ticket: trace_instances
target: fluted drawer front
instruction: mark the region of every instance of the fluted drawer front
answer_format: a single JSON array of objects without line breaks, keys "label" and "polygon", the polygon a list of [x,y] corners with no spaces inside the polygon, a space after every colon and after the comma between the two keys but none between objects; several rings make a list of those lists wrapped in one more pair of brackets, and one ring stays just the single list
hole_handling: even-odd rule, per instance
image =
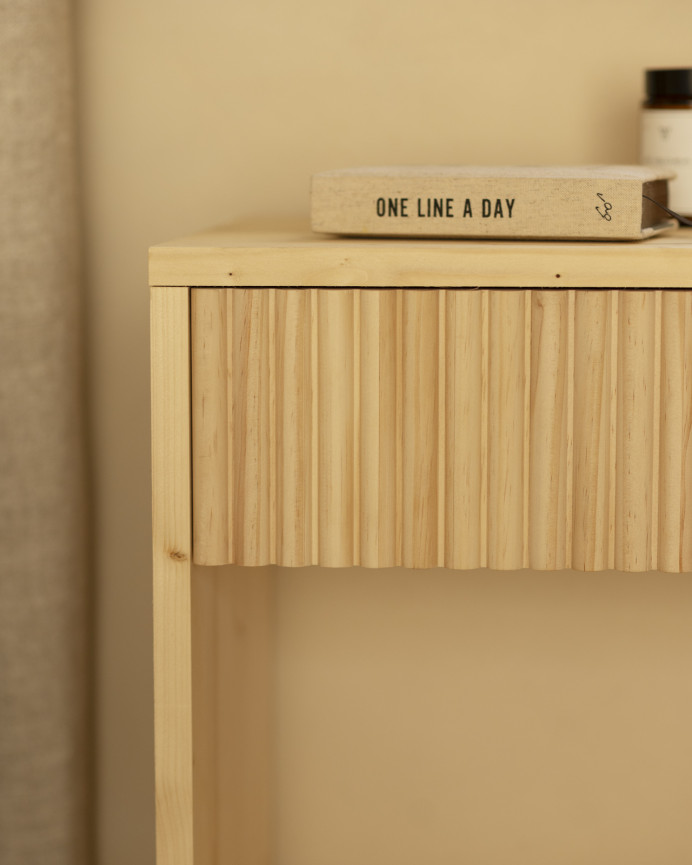
[{"label": "fluted drawer front", "polygon": [[252,289],[192,289],[192,401],[194,559],[200,564],[369,566],[476,568],[692,570],[692,452],[692,291],[463,289]]}]

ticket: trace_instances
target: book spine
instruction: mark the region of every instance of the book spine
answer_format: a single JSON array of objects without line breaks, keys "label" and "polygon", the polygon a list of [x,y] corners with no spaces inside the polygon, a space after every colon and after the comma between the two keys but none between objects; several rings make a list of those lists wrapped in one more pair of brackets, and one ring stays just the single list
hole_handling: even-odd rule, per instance
[{"label": "book spine", "polygon": [[633,239],[642,237],[642,183],[637,180],[609,179],[507,178],[381,177],[359,176],[316,177],[312,181],[312,226],[315,231],[359,235],[404,236],[542,238],[565,237],[604,239]]}]

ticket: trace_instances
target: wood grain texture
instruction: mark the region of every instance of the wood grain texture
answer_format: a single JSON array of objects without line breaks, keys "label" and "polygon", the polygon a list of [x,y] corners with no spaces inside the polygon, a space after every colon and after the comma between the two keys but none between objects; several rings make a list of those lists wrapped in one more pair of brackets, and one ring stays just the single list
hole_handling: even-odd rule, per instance
[{"label": "wood grain texture", "polygon": [[[193,433],[195,562],[212,562],[474,568],[685,570],[692,568],[692,527],[688,504],[692,490],[692,305],[689,292],[496,289],[490,290],[276,289],[193,290]],[[226,507],[228,527],[225,533],[214,516]],[[208,315],[222,319],[226,295],[226,328]]]},{"label": "wood grain texture", "polygon": [[661,404],[658,567],[665,571],[692,571],[692,452],[690,439],[692,432],[692,292],[664,292],[662,298],[661,346]]},{"label": "wood grain texture", "polygon": [[654,421],[655,389],[659,386],[656,379],[655,332],[655,294],[649,291],[624,291],[619,293],[619,310],[617,396],[617,435],[615,530],[615,569],[629,571],[646,570],[655,566],[652,554],[653,537],[658,521],[652,519],[653,472],[654,464]]},{"label": "wood grain texture", "polygon": [[644,243],[582,243],[473,240],[397,239],[396,244],[387,239],[320,237],[303,224],[279,226],[268,224],[255,228],[239,226],[225,227],[150,248],[150,285],[180,285],[228,287],[283,287],[456,288],[460,286],[548,288],[623,288],[627,287],[692,288],[692,229],[684,228],[649,239]]},{"label": "wood grain texture", "polygon": [[354,483],[355,412],[354,405],[354,292],[350,290],[318,292],[318,456],[319,562],[328,566],[348,566],[358,562],[354,552],[354,520],[355,516]]},{"label": "wood grain texture", "polygon": [[487,346],[487,291],[447,291],[446,296],[445,323],[446,327],[446,366],[445,387],[446,437],[445,535],[445,566],[451,568],[479,568],[485,563],[486,536],[484,532],[487,513],[487,477],[484,471],[486,450],[484,446],[487,435],[487,405],[486,356],[483,349]]},{"label": "wood grain texture", "polygon": [[611,478],[610,465],[616,451],[611,446],[611,390],[614,386],[611,375],[613,352],[617,357],[617,347],[612,340],[612,308],[618,297],[612,292],[594,290],[576,293],[574,317],[574,454],[572,546],[572,564],[575,569],[591,571],[609,568],[610,539],[612,532],[610,521],[610,490]]},{"label": "wood grain texture", "polygon": [[157,859],[166,865],[194,865],[193,804],[192,662],[190,577],[192,552],[190,482],[190,424],[189,291],[183,288],[156,288],[151,290],[151,339],[152,435],[154,664],[156,815]]},{"label": "wood grain texture", "polygon": [[[230,448],[236,438],[236,450],[251,466],[241,466],[243,482],[256,485],[251,507],[236,512],[252,522],[235,533],[240,551],[253,560],[270,553],[266,546],[267,529],[254,527],[257,512],[266,523],[268,511],[256,503],[269,498],[263,487],[269,477],[262,442],[246,441],[242,431],[255,424],[266,440],[271,402],[262,392],[269,362],[264,359],[269,314],[268,295],[236,299],[236,329],[230,319],[232,299],[214,290],[198,292],[191,317],[188,289],[155,287],[151,292],[154,669],[157,838],[157,861],[163,865],[196,865],[200,863],[245,862],[267,865],[272,861],[273,773],[273,574],[271,569],[192,568],[190,425],[190,367],[195,368],[201,412],[193,432],[202,451],[195,501],[200,518],[196,543],[206,559],[223,560],[233,548],[231,489],[236,489],[228,473],[220,486],[214,482],[219,465],[231,470]],[[241,425],[228,427],[233,396],[239,394]],[[234,370],[243,370],[236,388],[229,387]],[[304,321],[300,303],[295,318]],[[266,545],[261,552],[256,537]]]},{"label": "wood grain texture", "polygon": [[525,453],[527,419],[525,402],[526,370],[525,355],[527,342],[526,327],[527,292],[520,290],[497,290],[489,293],[489,330],[488,345],[489,367],[488,406],[488,567],[498,569],[514,569],[523,567],[525,550],[524,538],[525,516]]},{"label": "wood grain texture", "polygon": [[276,292],[276,314],[275,323],[276,345],[276,465],[277,478],[276,507],[276,558],[289,566],[303,566],[311,563],[312,498],[312,461],[311,322],[311,300],[309,291],[302,289],[289,289]]},{"label": "wood grain texture", "polygon": [[563,291],[537,291],[532,293],[530,340],[531,347],[530,459],[530,489],[529,522],[530,527],[529,564],[533,569],[560,569],[568,566],[571,557],[568,548],[569,533],[565,530],[571,520],[572,474],[572,437],[570,423],[570,387],[574,374],[570,361],[573,357],[569,323],[571,293]]},{"label": "wood grain texture", "polygon": [[397,292],[373,290],[360,294],[360,457],[359,463],[360,483],[360,563],[367,567],[388,566],[397,559],[396,538],[396,478],[398,429],[396,406],[396,387],[397,375],[396,358]]},{"label": "wood grain texture", "polygon": [[402,470],[402,565],[406,567],[430,567],[438,565],[438,464],[439,454],[438,431],[438,291],[409,290],[403,293],[403,363],[401,371],[403,381]]},{"label": "wood grain texture", "polygon": [[228,339],[232,353],[230,368],[233,381],[231,404],[232,417],[228,429],[231,440],[228,451],[232,454],[233,492],[233,542],[243,562],[248,565],[266,565],[275,557],[271,548],[271,504],[274,500],[272,450],[275,434],[270,415],[276,392],[271,382],[275,372],[270,363],[270,348],[274,340],[274,322],[270,314],[273,290],[248,289],[229,294],[233,312],[228,319]]},{"label": "wood grain texture", "polygon": [[229,515],[229,487],[216,483],[216,476],[219,471],[231,479],[232,464],[229,460],[229,427],[233,414],[229,412],[227,379],[232,373],[231,359],[227,351],[227,293],[208,289],[195,292],[196,301],[191,311],[191,344],[194,355],[192,365],[196,372],[197,397],[201,410],[192,417],[192,435],[196,445],[195,481],[193,489],[193,511],[196,516],[193,542],[197,562],[211,565],[223,563],[232,544],[229,534],[233,529]]}]

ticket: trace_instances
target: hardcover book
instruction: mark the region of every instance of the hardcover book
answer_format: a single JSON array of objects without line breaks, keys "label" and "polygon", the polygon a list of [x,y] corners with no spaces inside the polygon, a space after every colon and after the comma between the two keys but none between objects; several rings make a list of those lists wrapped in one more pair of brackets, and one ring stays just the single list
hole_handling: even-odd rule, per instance
[{"label": "hardcover book", "polygon": [[674,174],[643,166],[606,165],[563,167],[443,167],[439,166],[354,168],[313,174],[311,194],[311,223],[315,232],[369,236],[615,240],[638,240],[678,225],[668,212],[668,181]]}]

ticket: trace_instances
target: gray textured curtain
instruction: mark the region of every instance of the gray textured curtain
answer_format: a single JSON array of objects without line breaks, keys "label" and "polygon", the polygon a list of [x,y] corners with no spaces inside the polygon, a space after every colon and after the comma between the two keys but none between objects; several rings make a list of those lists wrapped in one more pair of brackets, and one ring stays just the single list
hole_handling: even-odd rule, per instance
[{"label": "gray textured curtain", "polygon": [[85,453],[83,427],[81,313],[73,94],[73,11],[69,0],[0,0],[0,865],[81,865],[89,858],[89,728],[88,593],[85,518]]}]

